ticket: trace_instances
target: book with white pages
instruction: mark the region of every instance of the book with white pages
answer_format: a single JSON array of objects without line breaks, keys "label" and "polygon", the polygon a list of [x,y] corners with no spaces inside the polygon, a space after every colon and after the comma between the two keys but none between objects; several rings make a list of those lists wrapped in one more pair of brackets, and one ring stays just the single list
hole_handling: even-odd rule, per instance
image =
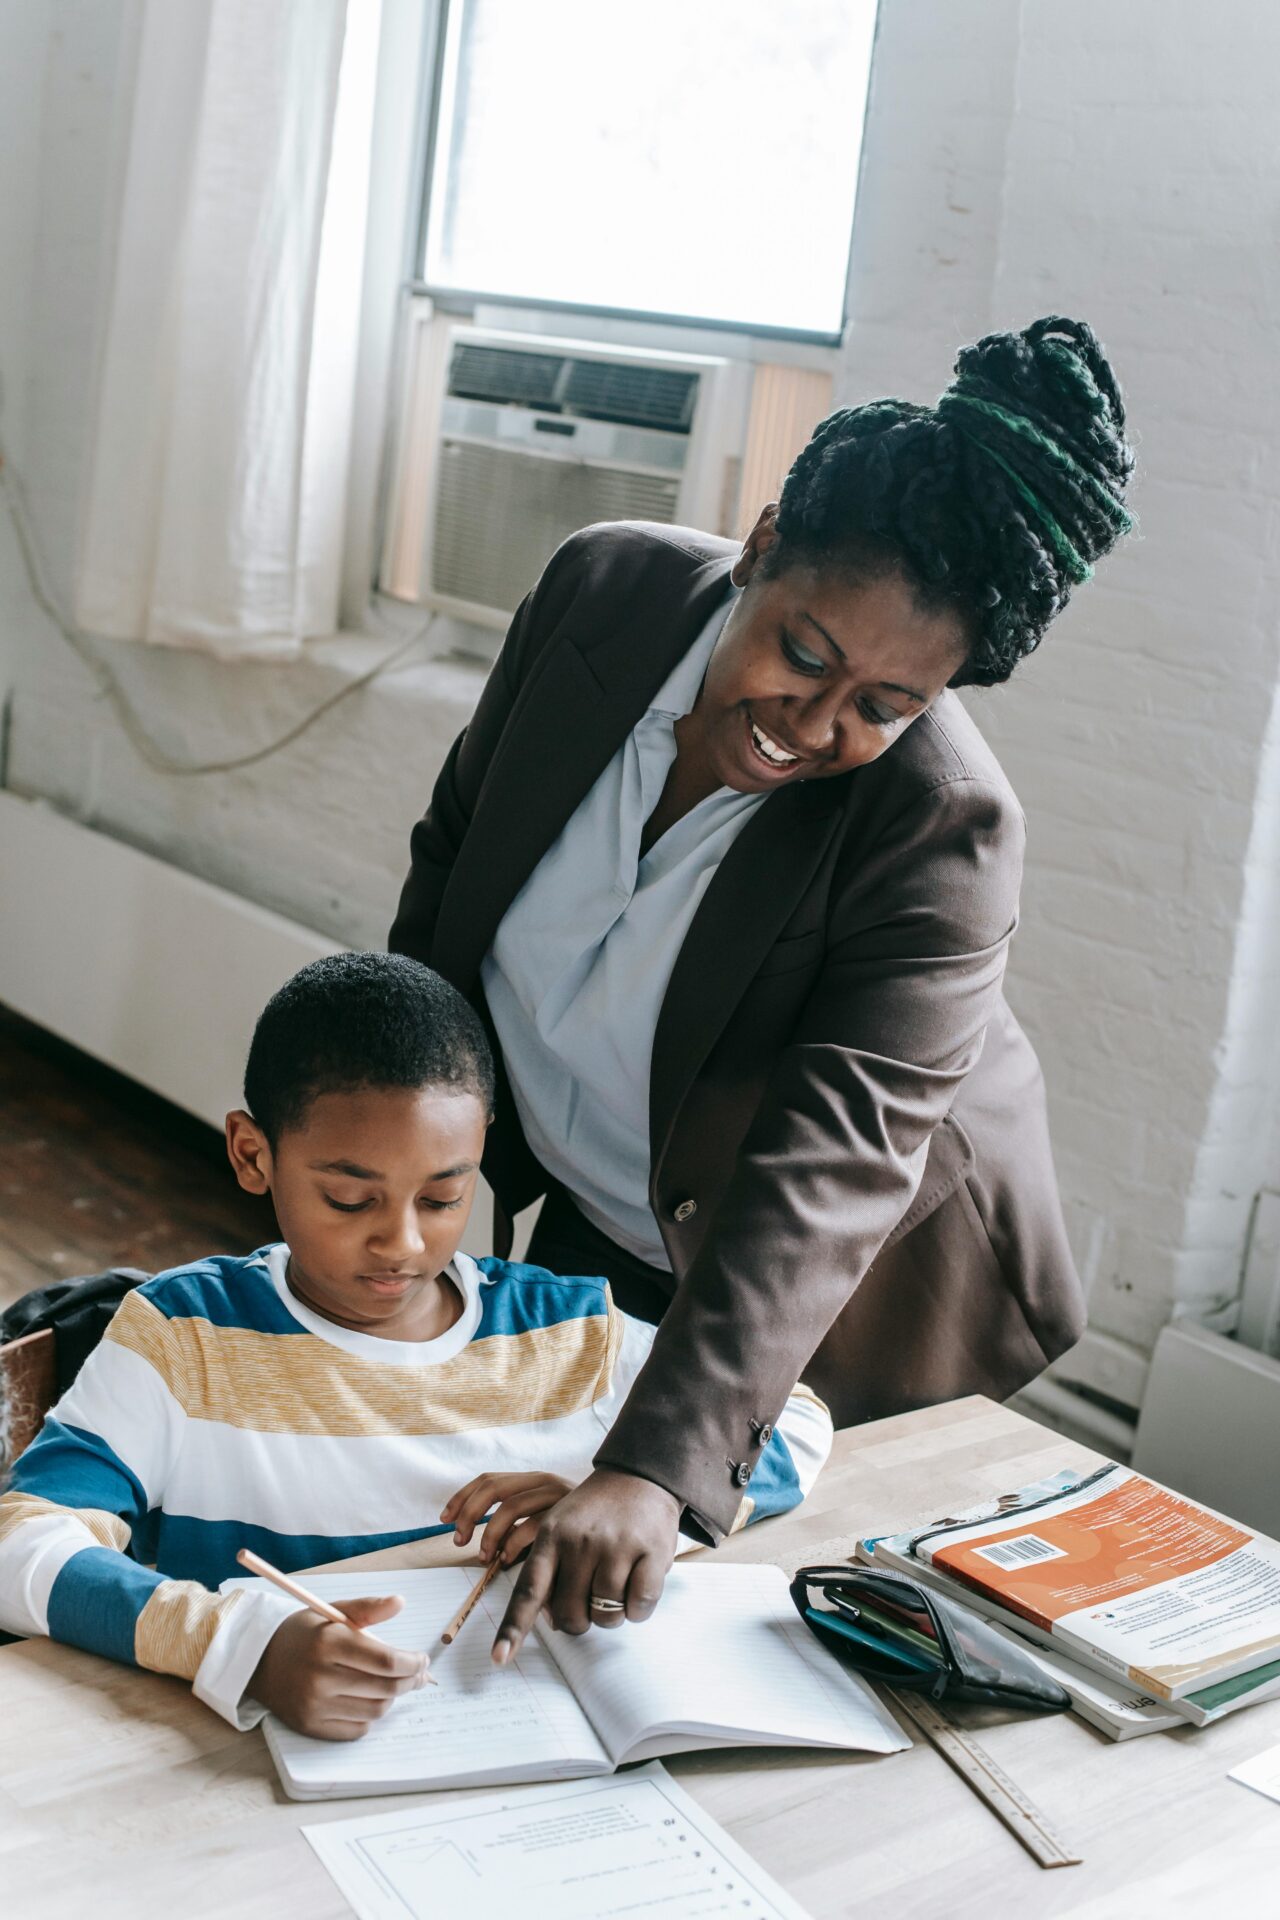
[{"label": "book with white pages", "polygon": [[967,1588],[928,1564],[883,1550],[884,1542],[860,1541],[856,1557],[865,1565],[888,1565],[938,1592],[962,1609],[980,1613],[995,1634],[1032,1658],[1070,1694],[1074,1712],[1113,1740],[1122,1741],[1152,1733],[1171,1730],[1187,1723],[1184,1714],[1164,1703],[1155,1701],[1123,1682],[1120,1676],[1094,1671],[1047,1642],[1047,1635],[1034,1643],[999,1616],[995,1607],[980,1608]]},{"label": "book with white pages", "polygon": [[1280,1545],[1111,1462],[1082,1479],[1070,1469],[1050,1475],[1019,1492],[912,1531],[862,1540],[855,1557],[907,1574],[1032,1646],[1068,1692],[1078,1713],[1118,1739],[1180,1723],[1205,1726],[1254,1702],[1280,1697]]},{"label": "book with white pages", "polygon": [[621,1765],[677,1752],[741,1746],[804,1747],[891,1753],[912,1744],[866,1683],[840,1665],[804,1627],[790,1601],[786,1575],[772,1565],[674,1566],[656,1611],[646,1623],[570,1637],[540,1623],[506,1667],[495,1666],[489,1655],[514,1579],[505,1573],[492,1583],[454,1643],[441,1648],[438,1635],[466,1597],[477,1578],[471,1569],[444,1568],[309,1575],[308,1587],[329,1602],[392,1592],[404,1597],[402,1613],[370,1630],[391,1644],[430,1652],[436,1685],[404,1696],[356,1742],[335,1743],[300,1735],[269,1714],[263,1727],[286,1794],[298,1801],[608,1775]]}]

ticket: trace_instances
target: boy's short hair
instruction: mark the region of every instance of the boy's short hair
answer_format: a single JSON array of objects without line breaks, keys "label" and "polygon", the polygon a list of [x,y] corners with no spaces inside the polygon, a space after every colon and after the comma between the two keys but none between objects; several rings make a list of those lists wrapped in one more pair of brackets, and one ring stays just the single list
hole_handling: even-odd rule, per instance
[{"label": "boy's short hair", "polygon": [[488,1114],[493,1108],[494,1064],[482,1022],[465,998],[437,973],[405,955],[358,951],[327,956],[303,967],[273,995],[257,1021],[246,1064],[244,1086],[246,1106],[274,1149],[283,1132],[301,1125],[313,1100],[323,1093],[363,1089],[441,1087],[474,1094]]}]

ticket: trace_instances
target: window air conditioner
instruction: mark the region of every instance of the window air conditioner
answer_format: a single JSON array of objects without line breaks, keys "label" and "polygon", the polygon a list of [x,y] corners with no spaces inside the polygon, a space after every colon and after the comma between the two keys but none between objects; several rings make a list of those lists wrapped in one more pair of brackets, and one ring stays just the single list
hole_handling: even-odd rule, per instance
[{"label": "window air conditioner", "polygon": [[724,530],[735,508],[728,484],[738,465],[726,462],[723,420],[727,362],[706,356],[617,348],[610,345],[487,329],[414,314],[411,321],[407,409],[381,583],[383,590],[488,626],[504,626],[559,544],[580,527],[600,521],[638,519]]}]

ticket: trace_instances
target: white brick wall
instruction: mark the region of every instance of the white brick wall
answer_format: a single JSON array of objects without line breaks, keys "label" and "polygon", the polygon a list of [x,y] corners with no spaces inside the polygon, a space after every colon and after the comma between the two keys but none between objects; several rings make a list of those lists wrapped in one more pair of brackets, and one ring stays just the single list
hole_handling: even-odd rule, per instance
[{"label": "white brick wall", "polygon": [[886,394],[933,399],[945,383],[957,347],[989,329],[991,293],[1000,228],[1005,147],[1009,130],[1018,47],[1019,0],[881,0],[859,190],[849,294],[850,335],[837,400],[846,406]]},{"label": "white brick wall", "polygon": [[[1275,233],[1280,171],[1272,82],[1280,52],[1280,16],[1238,0],[1224,7],[1093,0],[1069,9],[968,0],[887,0],[868,129],[851,300],[854,323],[839,397],[848,404],[885,390],[932,399],[959,340],[1056,310],[1088,317],[1116,358],[1141,454],[1140,535],[1105,566],[1010,687],[973,697],[973,709],[1000,752],[1030,816],[1029,868],[1009,990],[1046,1063],[1063,1191],[1095,1329],[1146,1351],[1170,1312],[1218,1309],[1234,1295],[1251,1194],[1280,1173],[1274,1004],[1280,958],[1278,748],[1266,744],[1280,665],[1276,622],[1280,437],[1277,431]],[[1064,1366],[1123,1396],[1113,1368],[1068,1360]]]},{"label": "white brick wall", "polygon": [[[1276,761],[1267,737],[1280,667],[1280,407],[1277,403],[1274,239],[1280,198],[1280,152],[1272,81],[1280,59],[1280,15],[1234,0],[1223,6],[1087,0],[1069,9],[1024,6],[992,308],[1001,321],[1033,311],[1081,311],[1096,324],[1123,376],[1141,454],[1140,535],[1085,591],[1008,701],[989,701],[989,730],[1028,802],[1036,850],[1014,990],[1039,1034],[1054,1090],[1077,1104],[1057,1130],[1063,1175],[1076,1204],[1108,1222],[1090,1301],[1092,1322],[1146,1347],[1170,1311],[1209,1311],[1234,1297],[1250,1199],[1267,1174],[1259,1110],[1280,1086],[1260,988],[1280,963],[1274,884]],[[1082,1030],[1069,1017],[1085,996],[1092,1006]],[[1137,1148],[1136,1178],[1113,1148]]]},{"label": "white brick wall", "polygon": [[[839,399],[936,396],[962,341],[1050,310],[1081,314],[1096,324],[1124,379],[1141,456],[1141,535],[1103,567],[1012,685],[973,701],[1027,808],[1031,833],[1024,910],[1009,989],[1045,1060],[1066,1209],[1100,1338],[1067,1370],[1132,1401],[1155,1333],[1173,1311],[1222,1306],[1234,1289],[1251,1193],[1280,1176],[1279,1067],[1273,1010],[1280,978],[1280,721],[1277,717],[1280,485],[1276,350],[1280,14],[1253,1],[1085,0],[883,0]],[[341,707],[286,754],[240,775],[176,782],[141,769],[84,676],[33,615],[0,528],[0,651],[16,657],[10,776],[154,851],[346,940],[381,939],[401,878],[407,829],[479,682],[470,668],[407,669]],[[0,370],[24,383],[46,431],[34,448],[46,537],[68,555],[88,370],[86,319],[101,270],[92,199],[109,167],[113,43],[127,17],[117,0],[49,0],[54,23],[39,166],[28,104],[0,129],[39,184],[39,226],[0,208]],[[336,684],[350,663],[332,647],[297,668],[224,668],[197,658],[116,647],[112,656],[153,728],[176,752],[209,757],[274,737]],[[30,39],[34,0],[0,0],[0,31]]]}]

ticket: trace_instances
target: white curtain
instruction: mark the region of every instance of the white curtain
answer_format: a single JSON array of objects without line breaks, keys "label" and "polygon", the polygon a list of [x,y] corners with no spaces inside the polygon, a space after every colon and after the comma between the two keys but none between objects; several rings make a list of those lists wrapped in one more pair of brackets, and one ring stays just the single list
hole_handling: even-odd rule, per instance
[{"label": "white curtain", "polygon": [[112,283],[105,296],[92,451],[77,573],[76,619],[89,632],[207,650],[229,658],[282,657],[336,624],[347,457],[352,412],[380,0],[139,0]]}]

